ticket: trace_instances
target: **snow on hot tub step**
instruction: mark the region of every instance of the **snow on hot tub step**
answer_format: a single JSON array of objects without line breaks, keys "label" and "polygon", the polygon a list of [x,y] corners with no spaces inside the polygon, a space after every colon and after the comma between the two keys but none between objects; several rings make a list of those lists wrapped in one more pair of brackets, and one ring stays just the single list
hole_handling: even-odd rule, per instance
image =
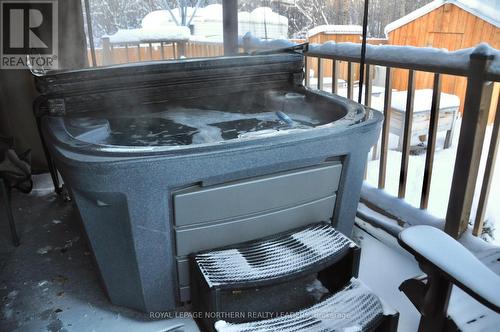
[{"label": "snow on hot tub step", "polygon": [[289,278],[296,274],[302,275],[317,272],[339,261],[346,256],[355,254],[359,249],[355,243],[326,223],[319,223],[264,239],[234,246],[200,253],[194,256],[195,263],[202,275],[207,287],[224,289],[231,288],[239,288],[247,283],[255,287],[261,284],[269,284],[285,277]]},{"label": "snow on hot tub step", "polygon": [[348,238],[336,230],[329,223],[317,223],[262,239],[199,253],[192,256],[192,301],[195,311],[205,313],[201,321],[206,330],[212,330],[216,321],[226,318],[231,323],[244,323],[262,319],[262,313],[292,312],[312,306],[326,296],[343,288],[353,276],[357,276],[359,264],[360,248]]},{"label": "snow on hot tub step", "polygon": [[343,331],[347,332],[372,331],[396,332],[398,320],[398,313],[390,308],[359,280],[353,278],[345,288],[322,301],[302,310],[273,318],[244,323],[234,324],[221,320],[215,323],[215,329],[219,332],[248,332],[263,331],[270,332],[307,331],[312,332]]}]

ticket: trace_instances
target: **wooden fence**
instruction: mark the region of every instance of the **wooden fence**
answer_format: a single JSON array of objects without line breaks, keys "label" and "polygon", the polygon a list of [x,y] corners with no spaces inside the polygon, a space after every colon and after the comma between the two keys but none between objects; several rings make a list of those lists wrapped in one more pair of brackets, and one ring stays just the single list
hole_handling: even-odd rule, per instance
[{"label": "wooden fence", "polygon": [[[219,43],[192,42],[182,43],[177,42],[173,43],[159,42],[146,43],[134,44],[128,43],[121,45],[115,45],[103,43],[103,47],[95,49],[96,55],[97,66],[128,63],[144,61],[158,60],[179,59],[182,55],[188,58],[203,57],[213,57],[223,55],[223,45]],[[89,63],[92,63],[90,49],[88,55]]]}]

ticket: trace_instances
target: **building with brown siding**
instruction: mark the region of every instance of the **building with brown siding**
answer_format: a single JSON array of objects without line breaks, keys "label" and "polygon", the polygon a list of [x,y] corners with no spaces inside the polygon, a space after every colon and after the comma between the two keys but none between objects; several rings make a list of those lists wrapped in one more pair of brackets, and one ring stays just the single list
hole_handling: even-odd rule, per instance
[{"label": "building with brown siding", "polygon": [[[396,45],[409,45],[413,46],[443,48],[451,51],[473,47],[482,42],[487,42],[490,46],[500,49],[500,0],[436,0],[387,25],[385,29],[389,44]],[[465,95],[466,79],[448,76],[443,79],[443,92],[455,94],[463,101]],[[405,90],[407,85],[407,71],[398,69],[395,73],[393,84],[397,90]],[[432,74],[418,72],[416,78],[416,89],[428,88],[432,86]]]}]

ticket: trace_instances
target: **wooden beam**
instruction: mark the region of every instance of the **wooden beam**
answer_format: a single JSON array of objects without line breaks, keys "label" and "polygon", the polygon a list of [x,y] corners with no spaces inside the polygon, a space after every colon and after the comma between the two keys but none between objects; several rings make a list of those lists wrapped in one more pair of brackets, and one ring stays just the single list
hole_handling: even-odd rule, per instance
[{"label": "wooden beam", "polygon": [[323,70],[323,59],[321,58],[317,58],[318,77],[316,78],[318,79],[317,84],[317,89],[319,90],[323,90],[323,77],[324,79]]},{"label": "wooden beam", "polygon": [[469,222],[477,178],[487,122],[489,105],[491,97],[493,84],[484,81],[489,61],[494,57],[483,48],[478,47],[470,56],[469,74],[467,82],[466,96],[457,152],[446,218],[445,230],[450,236],[457,238],[466,230]]},{"label": "wooden beam", "polygon": [[353,98],[353,94],[354,76],[354,65],[352,62],[348,62],[348,76],[347,85],[348,83],[347,92],[347,97],[348,99],[352,99]]},{"label": "wooden beam", "polygon": [[497,104],[492,134],[485,169],[477,211],[473,229],[473,235],[477,236],[481,235],[490,191],[496,159],[497,159],[498,147],[500,139],[500,100]]},{"label": "wooden beam", "polygon": [[338,67],[337,62],[336,60],[332,60],[332,93],[337,94],[338,90],[338,85],[339,71]]}]

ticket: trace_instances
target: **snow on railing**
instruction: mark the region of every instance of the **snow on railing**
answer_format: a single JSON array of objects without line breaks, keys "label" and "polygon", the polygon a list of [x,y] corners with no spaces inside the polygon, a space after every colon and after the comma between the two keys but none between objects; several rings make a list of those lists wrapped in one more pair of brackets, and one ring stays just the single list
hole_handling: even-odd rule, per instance
[{"label": "snow on railing", "polygon": [[[467,76],[469,72],[469,66],[470,58],[473,53],[477,53],[486,54],[494,58],[487,71],[488,79],[495,81],[500,81],[500,51],[491,47],[487,43],[482,43],[475,47],[453,51],[428,47],[401,46],[395,45],[367,45],[366,58],[366,63],[369,64],[438,73],[462,76]],[[338,43],[332,41],[322,44],[310,44],[306,56],[343,61],[360,62],[361,44],[348,42],[344,43]],[[243,37],[244,43],[244,47],[247,51],[267,49],[276,49],[288,47],[295,45],[293,42],[284,39],[272,40],[262,40],[249,34]]]},{"label": "snow on railing", "polygon": [[[422,186],[420,207],[425,210],[428,205],[439,118],[441,110],[441,90],[443,74],[466,77],[467,82],[462,123],[446,218],[445,231],[457,238],[468,226],[480,165],[481,155],[493,89],[491,82],[500,82],[500,52],[483,42],[475,47],[450,52],[446,50],[426,47],[383,45],[367,45],[366,64],[367,80],[365,84],[364,105],[371,106],[373,80],[371,74],[375,66],[385,67],[385,76],[383,110],[385,118],[382,131],[378,188],[385,189],[390,121],[393,111],[392,94],[394,69],[408,69],[408,76],[406,98],[406,105],[401,120],[404,130],[400,135],[404,136],[401,146],[402,154],[399,180],[398,197],[404,200],[406,193],[408,170],[416,85],[416,71],[430,72],[434,74],[431,106],[428,112],[430,117],[428,126],[427,137],[426,159]],[[317,89],[323,90],[324,76],[324,59],[332,60],[332,93],[337,93],[340,68],[338,61],[347,61],[347,97],[353,99],[354,63],[360,62],[361,44],[328,42],[324,44],[310,44],[306,53],[305,86],[310,86],[310,71],[308,58],[317,58]],[[500,106],[497,106],[490,145],[481,186],[478,206],[474,222],[473,234],[477,236],[481,233],[498,146],[500,128]],[[289,48],[296,44],[286,40],[261,40],[248,34],[242,39],[246,52]],[[453,132],[453,125],[447,135]]]}]

